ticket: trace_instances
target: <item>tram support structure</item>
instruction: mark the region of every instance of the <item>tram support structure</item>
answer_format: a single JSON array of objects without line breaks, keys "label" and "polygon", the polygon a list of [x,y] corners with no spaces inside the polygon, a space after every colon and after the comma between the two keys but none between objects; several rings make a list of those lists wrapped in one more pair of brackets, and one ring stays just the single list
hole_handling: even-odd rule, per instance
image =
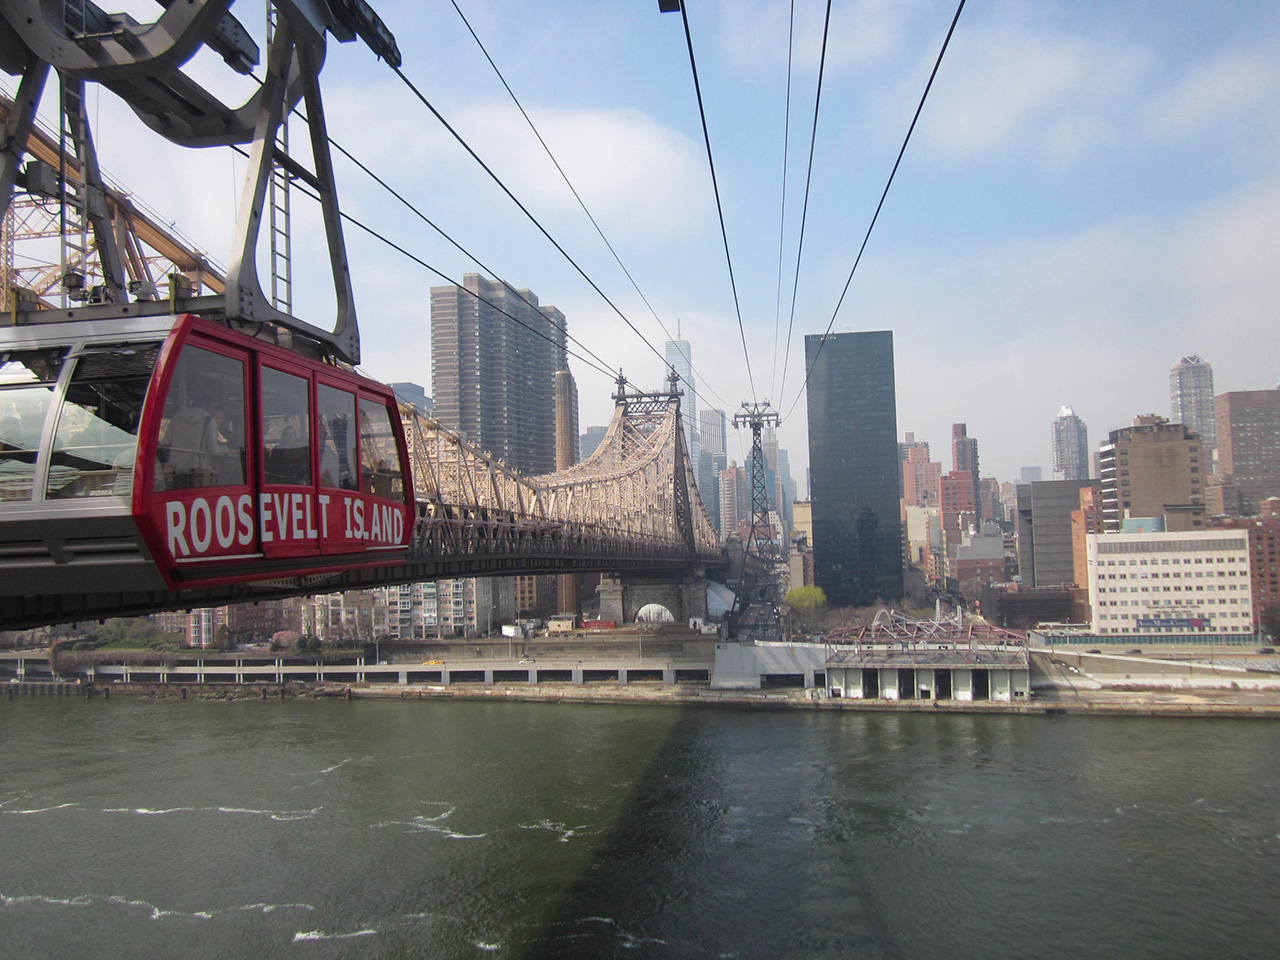
[{"label": "tram support structure", "polygon": [[[359,331],[319,83],[328,33],[343,43],[359,37],[393,67],[402,62],[392,34],[367,4],[324,0],[267,0],[276,13],[262,86],[240,106],[226,104],[184,73],[182,68],[204,46],[219,54],[230,69],[248,75],[261,60],[258,46],[230,11],[235,0],[193,0],[165,5],[154,23],[139,23],[127,14],[109,14],[88,0],[62,6],[41,0],[7,0],[0,9],[0,68],[22,77],[14,111],[5,123],[0,164],[0,218],[8,212],[15,186],[47,191],[51,183],[63,207],[64,289],[76,306],[16,318],[22,324],[157,314],[145,302],[159,300],[154,283],[131,285],[125,274],[122,251],[105,202],[84,97],[84,84],[99,82],[121,97],[148,127],[182,147],[249,145],[250,171],[243,191],[224,293],[193,298],[176,282],[165,307],[169,313],[193,312],[244,330],[271,331],[279,345],[356,365],[360,359]],[[306,184],[320,200],[335,293],[336,311],[332,330],[309,324],[278,307],[258,277],[257,252],[270,182],[278,173]],[[61,153],[56,171],[37,161],[21,165],[45,80],[52,66],[61,81],[61,130],[71,149]],[[279,131],[300,102],[306,106],[312,170],[289,155]],[[91,246],[97,257],[96,274],[88,266]]]},{"label": "tram support structure", "polygon": [[749,535],[745,550],[747,564],[753,561],[758,574],[754,580],[744,574],[730,618],[733,630],[743,638],[778,639],[778,619],[777,605],[779,601],[778,568],[781,558],[773,547],[769,514],[769,501],[761,433],[765,426],[778,426],[780,419],[767,400],[762,402],[743,402],[741,412],[734,413],[733,424],[735,429],[746,427],[752,431],[752,446],[748,462],[749,479],[751,487],[751,518]]}]

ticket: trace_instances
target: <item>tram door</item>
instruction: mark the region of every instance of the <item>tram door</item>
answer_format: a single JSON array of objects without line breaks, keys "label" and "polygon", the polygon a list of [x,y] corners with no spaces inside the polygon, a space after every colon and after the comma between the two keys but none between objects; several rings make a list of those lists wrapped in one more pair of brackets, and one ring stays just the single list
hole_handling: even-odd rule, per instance
[{"label": "tram door", "polygon": [[157,426],[150,503],[152,520],[163,532],[168,552],[178,567],[203,561],[250,557],[257,554],[252,489],[253,454],[247,396],[249,360],[248,352],[229,345],[193,337],[184,344],[170,376]]},{"label": "tram door", "polygon": [[324,553],[358,552],[375,553],[401,548],[406,522],[403,464],[386,401],[355,385],[328,379],[319,373],[316,386],[316,429],[318,498],[322,506],[321,545]]},{"label": "tram door", "polygon": [[316,494],[316,431],[313,427],[312,383],[310,377],[274,367],[264,360],[260,367],[260,449],[262,453],[262,484],[258,500],[258,520],[263,552],[266,557],[298,557],[318,554],[325,525],[324,503]]}]

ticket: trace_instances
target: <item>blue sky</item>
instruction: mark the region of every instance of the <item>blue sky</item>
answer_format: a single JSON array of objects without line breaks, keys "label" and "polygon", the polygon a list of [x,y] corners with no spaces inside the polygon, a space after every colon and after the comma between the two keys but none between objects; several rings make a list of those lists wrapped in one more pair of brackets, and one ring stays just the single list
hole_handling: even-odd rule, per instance
[{"label": "blue sky", "polygon": [[[1169,413],[1168,370],[1183,354],[1198,352],[1214,365],[1217,391],[1274,388],[1280,368],[1280,6],[1263,2],[971,2],[967,5],[885,207],[833,330],[894,330],[899,430],[929,441],[948,469],[950,423],[963,420],[979,442],[984,472],[1015,480],[1022,465],[1049,465],[1049,423],[1069,403],[1089,426],[1091,447],[1141,412]],[[807,454],[801,338],[825,330],[952,15],[950,0],[837,0],[834,6],[789,367],[782,367],[824,3],[797,0],[782,312],[776,325],[788,2],[693,0],[690,15],[755,385],[754,399],[770,399],[786,418],[780,434],[802,487]],[[733,406],[754,397],[748,387],[679,15],[658,13],[656,0],[589,2],[457,0],[664,323],[691,341],[701,405]],[[534,229],[384,65],[358,44],[330,44],[324,80],[330,133],[504,277],[565,311],[571,334],[642,387],[660,383],[662,363]],[[661,353],[664,334],[594,232],[514,108],[448,0],[374,4],[399,41],[406,72]],[[225,261],[243,164],[223,150],[181,154],[167,149],[102,93],[98,137],[104,167],[219,259]],[[440,280],[370,239],[348,233],[368,372],[379,379],[430,382],[428,288]],[[476,268],[340,159],[344,208],[454,277]],[[607,422],[610,380],[575,362],[584,425]],[[319,259],[323,249],[303,215],[295,257]],[[234,11],[254,27],[261,8],[243,0]],[[300,304],[318,318],[329,308],[317,293]],[[217,73],[207,61],[192,67],[201,77]]]}]

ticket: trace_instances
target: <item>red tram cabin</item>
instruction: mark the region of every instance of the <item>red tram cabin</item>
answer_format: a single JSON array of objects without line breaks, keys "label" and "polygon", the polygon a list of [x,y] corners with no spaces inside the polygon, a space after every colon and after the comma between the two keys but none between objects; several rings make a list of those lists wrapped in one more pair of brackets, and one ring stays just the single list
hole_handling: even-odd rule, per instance
[{"label": "red tram cabin", "polygon": [[414,501],[404,436],[394,394],[386,386],[185,313],[169,317],[11,327],[0,332],[0,593],[15,595],[178,589],[326,574],[354,567],[390,564],[404,558],[412,532]]}]

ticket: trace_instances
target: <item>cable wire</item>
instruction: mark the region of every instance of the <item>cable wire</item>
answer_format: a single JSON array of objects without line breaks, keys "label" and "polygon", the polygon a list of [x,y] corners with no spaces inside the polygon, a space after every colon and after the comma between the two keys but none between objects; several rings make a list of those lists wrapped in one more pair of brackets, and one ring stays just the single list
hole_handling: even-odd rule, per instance
[{"label": "cable wire", "polygon": [[693,78],[717,209],[737,320],[746,366],[750,391],[754,403],[756,395],[738,294],[733,269],[723,211],[714,164],[703,100],[701,92],[689,22],[685,3],[681,1],[680,6]]},{"label": "cable wire", "polygon": [[[405,248],[347,213],[339,211],[340,217],[423,267],[442,279],[483,303],[540,338],[559,346],[556,340],[531,326],[488,299],[458,283],[441,271]],[[566,348],[567,354],[581,361],[590,368],[612,379],[616,379],[616,373],[592,353],[592,360]],[[313,201],[320,202],[319,196],[295,182],[294,187],[302,194]],[[233,151],[247,158],[249,154],[237,145],[230,145]]]},{"label": "cable wire", "polygon": [[827,0],[816,93],[803,207],[797,251],[789,320],[785,345],[785,351],[781,385],[779,396],[784,395],[795,312],[801,262],[816,142],[816,137],[829,31],[829,25],[832,2]]},{"label": "cable wire", "polygon": [[805,393],[810,377],[825,344],[825,337],[830,334],[836,318],[864,252],[913,132],[920,116],[966,1],[960,0],[912,120],[854,262],[830,320],[820,340],[812,362],[808,365],[804,382],[787,413],[788,418]]},{"label": "cable wire", "polygon": [[[330,138],[329,143],[344,156],[405,206],[420,219],[492,277],[499,279],[497,272],[485,264],[418,209],[416,206],[344,148]],[[568,340],[576,345],[605,367],[610,366],[606,361],[579,340],[575,338],[565,329],[565,335]],[[555,327],[554,323],[539,312],[538,307],[533,304],[514,287],[509,287],[514,294],[531,309],[543,316],[551,327]]]},{"label": "cable wire", "polygon": [[[499,277],[498,272],[492,269],[457,241],[387,182],[351,153],[326,132],[327,143],[340,153],[436,232],[440,236],[492,277],[502,282],[527,306],[544,319],[550,327],[561,330],[518,290]],[[563,331],[567,341],[575,344],[606,368],[610,365],[579,340],[568,333],[567,328]],[[290,112],[304,123],[310,124],[309,118],[295,105]],[[234,148],[244,156],[249,156],[238,148]],[[299,186],[304,195],[311,196]],[[454,283],[446,277],[447,282]]]},{"label": "cable wire", "polygon": [[481,158],[467,142],[420,91],[400,68],[394,67],[394,71],[417,98],[439,121],[533,224],[626,324],[666,366],[665,358],[588,275],[540,222]]},{"label": "cable wire", "polygon": [[775,303],[775,321],[773,359],[770,392],[776,396],[781,396],[775,390],[777,383],[777,358],[778,335],[780,328],[780,306],[782,290],[782,274],[784,251],[787,184],[789,149],[789,119],[791,95],[795,0],[790,0],[787,64],[787,78],[784,117],[784,150],[782,167],[777,288]]},{"label": "cable wire", "polygon": [[[451,0],[451,3],[492,69],[584,213],[603,242],[657,323],[669,342],[678,343],[678,339],[671,336],[670,332],[607,237],[550,148],[459,5],[456,0]],[[677,346],[680,353],[689,364],[695,379],[702,379],[694,366],[690,356]],[[720,403],[727,405],[726,401],[716,395]],[[714,390],[707,384],[707,389],[714,395]]]}]

